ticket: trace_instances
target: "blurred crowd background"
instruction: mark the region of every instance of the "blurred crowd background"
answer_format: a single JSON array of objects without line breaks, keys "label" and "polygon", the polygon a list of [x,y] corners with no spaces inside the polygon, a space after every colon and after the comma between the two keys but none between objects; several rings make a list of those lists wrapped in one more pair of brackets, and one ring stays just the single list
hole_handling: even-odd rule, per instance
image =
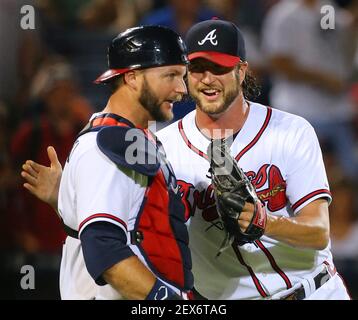
[{"label": "blurred crowd background", "polygon": [[[246,41],[248,62],[262,88],[258,102],[303,116],[313,124],[320,140],[333,198],[330,208],[332,251],[338,271],[342,274],[353,297],[358,299],[358,202],[357,198],[358,164],[358,0],[348,0],[162,0],[0,0],[0,299],[59,299],[58,274],[62,245],[65,235],[57,217],[50,207],[37,200],[22,187],[21,166],[27,158],[48,165],[46,146],[54,146],[63,165],[77,133],[84,125],[92,113],[104,107],[110,92],[105,86],[95,86],[92,81],[106,68],[106,49],[109,42],[115,35],[127,28],[141,24],[157,24],[169,26],[184,36],[189,27],[195,23],[215,16],[235,22],[242,29]],[[23,30],[20,26],[20,9],[25,3],[35,7],[35,30]],[[320,23],[323,16],[319,9],[326,3],[335,7],[335,30],[322,30]],[[21,267],[27,264],[35,266],[35,290],[21,290]],[[181,118],[195,106],[189,99],[175,107],[175,119]]]}]

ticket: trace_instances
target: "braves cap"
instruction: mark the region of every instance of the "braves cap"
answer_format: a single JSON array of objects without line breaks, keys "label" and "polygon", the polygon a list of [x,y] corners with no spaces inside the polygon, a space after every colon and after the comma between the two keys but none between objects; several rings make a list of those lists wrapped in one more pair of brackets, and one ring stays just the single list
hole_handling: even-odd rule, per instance
[{"label": "braves cap", "polygon": [[190,61],[197,58],[203,58],[225,67],[234,67],[241,61],[246,61],[246,52],[244,39],[242,34],[238,27],[234,23],[227,21],[215,19],[211,20],[207,20],[196,24],[190,28],[186,35],[186,42],[188,53],[188,57]]}]

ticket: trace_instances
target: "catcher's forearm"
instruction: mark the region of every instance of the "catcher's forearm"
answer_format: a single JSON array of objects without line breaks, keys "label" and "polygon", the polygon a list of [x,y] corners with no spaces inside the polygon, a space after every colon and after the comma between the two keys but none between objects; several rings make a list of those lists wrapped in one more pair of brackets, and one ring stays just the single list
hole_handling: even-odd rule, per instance
[{"label": "catcher's forearm", "polygon": [[103,278],[126,299],[137,300],[182,300],[184,299],[161,281],[155,277],[151,271],[135,256],[130,257],[125,259],[106,270],[103,274]]},{"label": "catcher's forearm", "polygon": [[309,248],[317,250],[322,250],[328,245],[329,237],[329,227],[328,208],[326,200],[316,200],[301,210],[297,216],[293,217],[279,217],[268,214],[265,235],[288,244],[296,247]]},{"label": "catcher's forearm", "polygon": [[127,299],[131,299],[140,300],[145,299],[148,294],[151,290],[154,284],[156,279],[154,276],[143,264],[136,256],[132,256],[118,263],[106,271],[104,272],[103,276],[107,283],[111,284],[117,291]]}]

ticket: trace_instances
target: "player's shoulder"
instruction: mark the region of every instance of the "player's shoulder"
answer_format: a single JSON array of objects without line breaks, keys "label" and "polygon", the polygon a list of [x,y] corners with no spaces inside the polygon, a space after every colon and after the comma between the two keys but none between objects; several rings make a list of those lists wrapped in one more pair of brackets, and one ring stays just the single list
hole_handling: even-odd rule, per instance
[{"label": "player's shoulder", "polygon": [[98,151],[96,145],[97,145],[96,140],[97,132],[87,132],[89,133],[77,137],[76,141],[75,141],[71,151],[69,157],[72,161],[81,159],[84,157],[93,157]]},{"label": "player's shoulder", "polygon": [[159,169],[160,165],[157,153],[157,149],[154,143],[149,141],[148,137],[142,129],[130,127],[113,126],[109,126],[96,131],[88,132],[79,136],[75,142],[68,158],[69,162],[75,164],[81,161],[87,161],[92,163],[96,163],[100,166],[106,166],[112,164],[124,170],[131,170],[147,176],[154,176]]},{"label": "player's shoulder", "polygon": [[309,128],[311,129],[312,125],[304,118],[300,116],[284,111],[277,109],[273,107],[268,107],[266,108],[270,108],[272,113],[270,121],[271,125],[277,127],[281,128],[286,131],[305,130]]},{"label": "player's shoulder", "polygon": [[154,139],[149,139],[149,134],[142,129],[122,126],[111,126],[100,129],[97,134],[96,142],[99,149],[105,156],[115,164],[124,168],[132,170],[148,176],[153,176],[156,174],[160,167],[158,152]]}]

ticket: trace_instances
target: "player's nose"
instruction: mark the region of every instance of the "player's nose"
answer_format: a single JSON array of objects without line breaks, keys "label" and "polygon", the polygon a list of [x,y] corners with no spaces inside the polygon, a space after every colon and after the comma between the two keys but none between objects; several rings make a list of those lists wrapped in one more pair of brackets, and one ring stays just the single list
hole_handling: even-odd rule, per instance
[{"label": "player's nose", "polygon": [[187,89],[186,84],[184,80],[185,79],[182,79],[178,80],[176,87],[175,92],[181,95],[187,94]]},{"label": "player's nose", "polygon": [[201,82],[205,84],[209,84],[215,81],[215,77],[214,76],[210,71],[207,70],[202,73],[202,75]]}]

